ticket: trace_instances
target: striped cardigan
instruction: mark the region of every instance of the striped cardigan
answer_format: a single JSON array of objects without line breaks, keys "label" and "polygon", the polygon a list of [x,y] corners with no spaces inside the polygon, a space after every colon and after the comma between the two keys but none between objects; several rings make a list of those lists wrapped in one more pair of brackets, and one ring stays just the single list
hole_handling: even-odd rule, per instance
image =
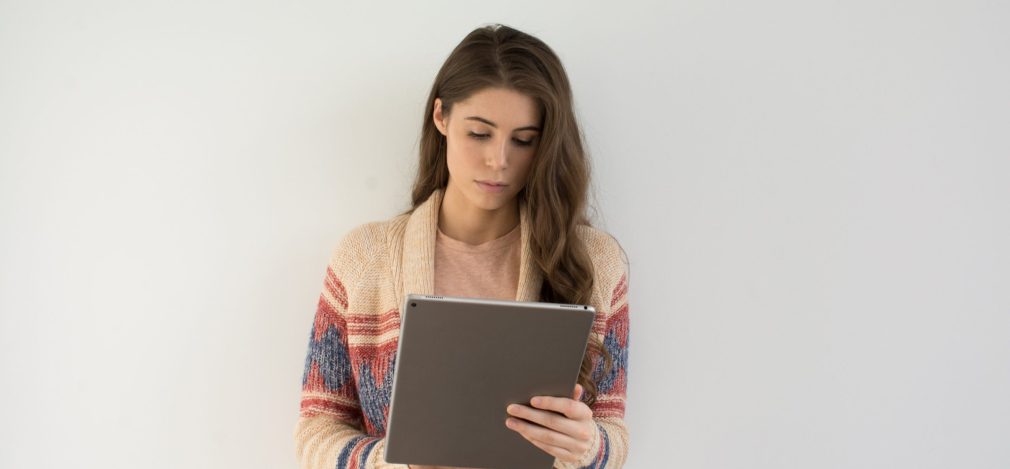
[{"label": "striped cardigan", "polygon": [[[350,231],[336,246],[330,259],[311,330],[302,381],[300,411],[294,434],[297,458],[302,469],[365,468],[407,468],[403,465],[386,463],[383,458],[389,402],[399,334],[401,301],[407,293],[433,294],[435,235],[443,190],[437,190],[411,214],[402,214],[385,221],[366,223]],[[586,244],[595,272],[591,303],[598,311],[592,330],[613,357],[614,368],[605,376],[599,359],[593,377],[599,393],[592,410],[597,429],[594,447],[576,464],[555,460],[555,468],[617,468],[623,466],[628,448],[628,433],[624,420],[628,343],[627,262],[614,238],[593,227],[580,226],[577,233]],[[521,246],[520,269],[516,300],[537,301],[543,277],[530,254],[527,206],[520,204]]]}]

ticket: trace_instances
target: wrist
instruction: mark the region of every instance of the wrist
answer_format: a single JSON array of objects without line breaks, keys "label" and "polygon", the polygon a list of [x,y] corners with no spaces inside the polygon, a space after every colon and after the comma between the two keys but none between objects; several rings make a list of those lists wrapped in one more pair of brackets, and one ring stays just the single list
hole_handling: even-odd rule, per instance
[{"label": "wrist", "polygon": [[593,426],[594,428],[592,439],[590,446],[584,454],[580,458],[578,464],[581,466],[586,466],[591,464],[595,461],[600,449],[602,436],[600,433],[600,427],[594,422]]}]

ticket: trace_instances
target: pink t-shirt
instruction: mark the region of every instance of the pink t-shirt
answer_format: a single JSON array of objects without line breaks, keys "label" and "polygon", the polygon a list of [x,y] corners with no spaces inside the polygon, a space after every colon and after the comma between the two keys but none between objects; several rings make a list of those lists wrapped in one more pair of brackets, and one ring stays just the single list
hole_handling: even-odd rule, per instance
[{"label": "pink t-shirt", "polygon": [[450,237],[438,229],[436,236],[434,282],[434,294],[438,295],[515,300],[517,291],[520,260],[520,225],[517,224],[513,230],[498,238],[475,246]]}]

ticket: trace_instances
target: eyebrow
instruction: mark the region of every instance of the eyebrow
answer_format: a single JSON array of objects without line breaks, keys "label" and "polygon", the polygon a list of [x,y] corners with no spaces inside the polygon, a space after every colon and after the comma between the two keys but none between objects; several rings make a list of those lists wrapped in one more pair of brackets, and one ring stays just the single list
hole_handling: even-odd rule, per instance
[{"label": "eyebrow", "polygon": [[[497,129],[497,125],[493,122],[484,118],[477,116],[469,116],[464,119],[480,121]],[[541,131],[540,127],[532,125],[527,126],[515,129],[514,131],[533,130],[537,131]]]}]

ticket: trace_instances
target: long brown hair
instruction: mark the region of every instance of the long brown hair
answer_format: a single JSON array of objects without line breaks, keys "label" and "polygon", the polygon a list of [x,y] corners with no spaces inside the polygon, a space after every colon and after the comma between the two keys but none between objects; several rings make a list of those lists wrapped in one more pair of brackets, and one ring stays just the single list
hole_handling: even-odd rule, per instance
[{"label": "long brown hair", "polygon": [[[433,124],[434,100],[441,97],[443,114],[448,115],[454,103],[464,100],[477,91],[490,87],[501,87],[515,90],[531,97],[538,103],[542,116],[541,133],[526,185],[517,195],[528,204],[531,230],[529,242],[532,255],[544,278],[540,294],[540,301],[574,304],[589,304],[593,287],[593,265],[585,246],[576,233],[577,225],[591,225],[585,213],[590,177],[590,164],[583,147],[582,135],[574,114],[570,84],[559,58],[543,41],[505,25],[494,24],[474,29],[452,51],[437,74],[426,104],[420,142],[420,161],[412,193],[412,208],[405,213],[410,213],[429,198],[436,189],[445,189],[449,179],[445,138]],[[604,377],[612,366],[612,359],[596,336],[592,336],[577,379],[585,391],[581,399],[591,405],[596,401],[597,389],[592,379],[597,357],[604,360]]]}]

